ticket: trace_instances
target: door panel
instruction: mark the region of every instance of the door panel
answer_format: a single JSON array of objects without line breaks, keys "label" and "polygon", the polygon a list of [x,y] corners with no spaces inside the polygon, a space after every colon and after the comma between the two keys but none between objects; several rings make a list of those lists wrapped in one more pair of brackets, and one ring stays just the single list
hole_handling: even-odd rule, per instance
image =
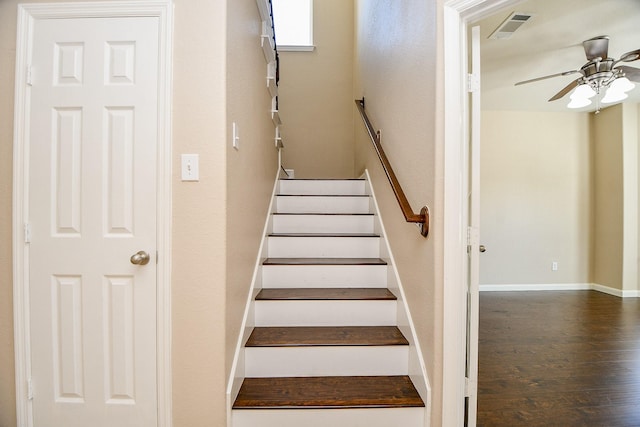
[{"label": "door panel", "polygon": [[480,27],[475,26],[471,28],[471,71],[473,86],[469,98],[470,105],[469,112],[469,139],[467,153],[467,164],[469,181],[467,191],[468,196],[466,217],[468,238],[467,257],[467,358],[466,374],[467,378],[467,390],[466,427],[475,427],[477,419],[478,367],[479,291],[479,243],[480,221],[480,114],[481,97],[480,78]]},{"label": "door panel", "polygon": [[[31,66],[33,78],[31,90],[28,136],[29,158],[29,220],[32,240],[29,245],[29,284],[34,426],[44,426],[155,426],[157,422],[156,343],[156,167],[158,116],[158,18],[138,18],[39,19],[34,26]],[[152,255],[148,265],[133,265],[129,258],[140,250]]]}]

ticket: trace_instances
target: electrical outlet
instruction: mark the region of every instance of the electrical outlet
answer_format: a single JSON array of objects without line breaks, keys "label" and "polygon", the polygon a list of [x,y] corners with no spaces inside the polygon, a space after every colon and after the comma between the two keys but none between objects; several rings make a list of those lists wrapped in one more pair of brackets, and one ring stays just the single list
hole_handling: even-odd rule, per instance
[{"label": "electrical outlet", "polygon": [[558,269],[558,262],[554,261],[553,263],[552,261],[552,271],[557,271]]}]

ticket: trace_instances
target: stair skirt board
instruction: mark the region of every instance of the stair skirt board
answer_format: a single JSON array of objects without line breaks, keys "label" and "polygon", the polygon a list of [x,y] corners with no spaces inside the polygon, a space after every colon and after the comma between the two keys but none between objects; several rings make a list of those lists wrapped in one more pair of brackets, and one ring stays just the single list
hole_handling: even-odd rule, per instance
[{"label": "stair skirt board", "polygon": [[284,409],[278,410],[266,409],[234,410],[232,416],[233,427],[364,427],[424,427],[426,424],[424,408],[376,408],[374,409]]},{"label": "stair skirt board", "polygon": [[[428,426],[431,403],[429,381],[391,252],[386,241],[384,226],[375,212],[379,212],[367,170],[364,180],[276,180],[270,211],[249,295],[227,391],[227,418],[229,427],[258,426],[353,427]],[[324,406],[320,409],[284,407],[261,409],[233,408],[245,380],[275,377],[287,378],[298,377],[348,377],[353,375],[410,378],[421,399],[421,407],[338,407]],[[289,327],[302,325],[312,327],[348,326],[353,327],[398,326],[409,345],[304,345],[243,347],[255,327]],[[397,301],[383,297],[361,300],[348,296],[351,288],[390,290]],[[344,244],[314,234],[329,234],[355,233],[352,243]],[[266,297],[255,300],[261,289],[275,291]],[[299,295],[299,288],[326,288]],[[333,296],[323,298],[323,291]],[[371,237],[374,232],[382,236]]]}]

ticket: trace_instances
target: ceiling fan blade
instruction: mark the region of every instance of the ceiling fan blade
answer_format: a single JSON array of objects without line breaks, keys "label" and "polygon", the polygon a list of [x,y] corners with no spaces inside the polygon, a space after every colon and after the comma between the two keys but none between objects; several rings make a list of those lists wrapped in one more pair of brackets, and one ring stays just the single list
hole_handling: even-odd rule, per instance
[{"label": "ceiling fan blade", "polygon": [[598,36],[583,42],[583,46],[585,51],[586,56],[589,61],[599,57],[603,60],[608,58],[608,52],[609,36]]},{"label": "ceiling fan blade", "polygon": [[574,81],[570,83],[550,99],[549,98],[549,102],[559,99],[565,96],[566,95],[579,85],[580,78],[579,78]]},{"label": "ceiling fan blade", "polygon": [[626,53],[621,56],[619,60],[615,61],[615,63],[624,62],[631,62],[640,59],[640,49],[638,49],[633,51],[629,52]]},{"label": "ceiling fan blade", "polygon": [[550,75],[545,76],[532,79],[519,82],[515,83],[515,86],[534,82],[546,79],[560,76],[564,76],[576,73],[580,73],[582,71],[578,70],[570,70],[572,71],[567,71]]},{"label": "ceiling fan blade", "polygon": [[632,81],[640,83],[640,69],[633,67],[623,65],[621,66],[615,67],[622,70],[627,78]]}]

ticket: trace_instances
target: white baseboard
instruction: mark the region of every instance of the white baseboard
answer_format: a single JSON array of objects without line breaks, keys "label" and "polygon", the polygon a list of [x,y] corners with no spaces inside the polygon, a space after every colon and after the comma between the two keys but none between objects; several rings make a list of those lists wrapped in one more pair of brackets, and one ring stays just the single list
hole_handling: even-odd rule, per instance
[{"label": "white baseboard", "polygon": [[479,286],[480,292],[497,292],[534,291],[555,291],[578,290],[593,290],[623,298],[635,298],[640,297],[640,290],[629,290],[625,291],[593,283],[565,283],[563,284],[504,284],[500,285],[494,284],[485,284]]},{"label": "white baseboard", "polygon": [[594,290],[612,295],[623,298],[636,298],[640,297],[640,290],[621,290],[601,285],[597,284],[592,284],[591,290]]},{"label": "white baseboard", "polygon": [[500,284],[502,285],[490,284],[480,285],[478,289],[482,292],[511,291],[547,291],[570,290],[588,290],[592,289],[592,284],[586,283],[572,283],[568,284]]}]

